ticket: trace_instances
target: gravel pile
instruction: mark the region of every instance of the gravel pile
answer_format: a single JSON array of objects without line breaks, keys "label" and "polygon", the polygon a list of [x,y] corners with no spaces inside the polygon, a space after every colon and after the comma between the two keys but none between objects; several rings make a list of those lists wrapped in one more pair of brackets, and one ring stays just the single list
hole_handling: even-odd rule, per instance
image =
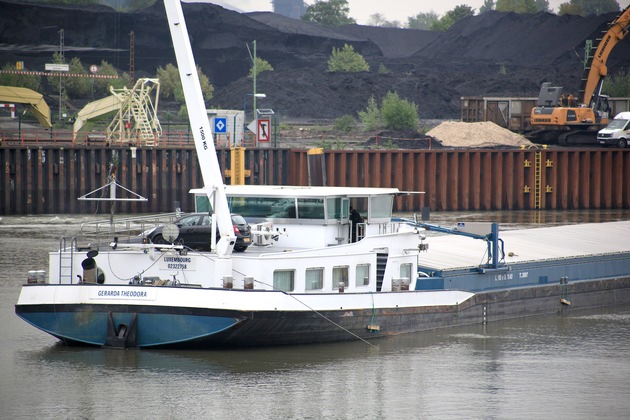
[{"label": "gravel pile", "polygon": [[436,139],[445,147],[479,148],[496,147],[513,147],[530,146],[534,144],[524,137],[499,126],[492,122],[478,122],[472,123],[449,121],[445,121],[430,131],[426,134]]}]

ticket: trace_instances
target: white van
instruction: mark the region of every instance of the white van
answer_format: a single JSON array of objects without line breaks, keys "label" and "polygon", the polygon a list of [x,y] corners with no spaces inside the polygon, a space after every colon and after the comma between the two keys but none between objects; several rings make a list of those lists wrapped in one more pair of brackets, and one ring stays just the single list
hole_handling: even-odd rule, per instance
[{"label": "white van", "polygon": [[630,112],[622,112],[617,115],[606,127],[598,132],[597,139],[599,144],[605,146],[615,146],[621,148],[627,147],[630,140]]}]

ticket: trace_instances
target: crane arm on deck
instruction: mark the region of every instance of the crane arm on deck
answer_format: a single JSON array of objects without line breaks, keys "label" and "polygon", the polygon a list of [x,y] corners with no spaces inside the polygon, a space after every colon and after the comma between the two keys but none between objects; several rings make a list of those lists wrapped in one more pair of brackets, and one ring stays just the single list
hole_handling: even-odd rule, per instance
[{"label": "crane arm on deck", "polygon": [[487,244],[488,257],[486,266],[482,268],[499,269],[505,258],[504,245],[503,240],[499,238],[499,229],[497,223],[492,223],[490,233],[484,234],[480,234],[459,230],[456,228],[448,228],[421,222],[419,222],[415,216],[413,220],[402,218],[392,218],[392,221],[402,223],[418,228],[423,228],[429,231],[432,231],[468,237],[474,239],[486,240]]},{"label": "crane arm on deck", "polygon": [[[216,222],[221,237],[216,245],[216,252],[219,257],[230,256],[236,240],[224,185],[211,131],[195,62],[180,0],[164,0],[165,7],[186,103],[190,123],[205,189],[214,211],[213,224]],[[212,229],[211,245],[215,243],[214,237],[216,230]],[[231,272],[228,269],[225,274],[230,276]]]}]

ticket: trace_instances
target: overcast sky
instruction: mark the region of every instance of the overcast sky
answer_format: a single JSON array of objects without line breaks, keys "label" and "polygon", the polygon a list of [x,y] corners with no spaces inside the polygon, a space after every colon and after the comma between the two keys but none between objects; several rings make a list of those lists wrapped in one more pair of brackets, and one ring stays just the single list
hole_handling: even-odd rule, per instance
[{"label": "overcast sky", "polygon": [[[388,20],[397,20],[404,24],[409,16],[414,16],[419,13],[433,11],[441,15],[459,5],[464,4],[474,8],[477,13],[479,9],[483,4],[485,0],[384,0],[348,0],[350,11],[349,16],[357,20],[358,24],[365,24],[371,15],[378,13],[384,16]],[[246,12],[259,11],[272,11],[271,0],[222,0],[218,1],[206,0],[184,0],[187,1],[201,1],[230,4],[239,9]],[[562,3],[568,2],[570,0],[549,0],[550,8],[557,12],[558,6]],[[630,0],[617,0],[622,8],[628,6]],[[308,5],[314,4],[316,0],[305,0]]]}]

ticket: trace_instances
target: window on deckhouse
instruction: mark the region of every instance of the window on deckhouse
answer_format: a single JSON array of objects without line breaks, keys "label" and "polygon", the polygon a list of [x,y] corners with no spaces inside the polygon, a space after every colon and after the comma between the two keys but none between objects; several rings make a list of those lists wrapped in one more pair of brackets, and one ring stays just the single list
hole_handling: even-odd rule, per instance
[{"label": "window on deckhouse", "polygon": [[290,292],[294,290],[294,286],[295,270],[275,270],[273,276],[273,285],[274,289],[283,291]]},{"label": "window on deckhouse", "polygon": [[364,286],[369,285],[370,281],[369,274],[370,265],[368,264],[361,264],[356,266],[356,285],[359,286]]},{"label": "window on deckhouse", "polygon": [[320,290],[323,288],[324,272],[324,268],[308,268],[306,272],[305,278],[306,284],[305,286],[306,290]]}]

